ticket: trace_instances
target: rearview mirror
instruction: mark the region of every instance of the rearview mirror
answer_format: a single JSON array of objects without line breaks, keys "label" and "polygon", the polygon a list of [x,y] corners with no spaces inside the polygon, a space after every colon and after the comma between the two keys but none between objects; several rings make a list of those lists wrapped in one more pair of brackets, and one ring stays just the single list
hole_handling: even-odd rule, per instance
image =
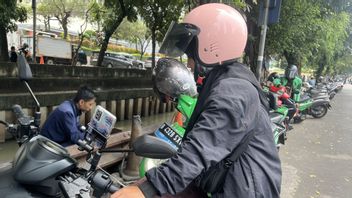
[{"label": "rearview mirror", "polygon": [[155,159],[166,159],[171,157],[175,155],[177,152],[173,147],[166,142],[160,139],[150,135],[144,135],[138,138],[137,138],[133,144],[133,149],[136,155]]},{"label": "rearview mirror", "polygon": [[32,77],[32,73],[29,65],[28,62],[27,62],[25,57],[21,54],[18,57],[17,62],[18,68],[18,72],[20,80],[22,80],[26,81],[31,79]]}]

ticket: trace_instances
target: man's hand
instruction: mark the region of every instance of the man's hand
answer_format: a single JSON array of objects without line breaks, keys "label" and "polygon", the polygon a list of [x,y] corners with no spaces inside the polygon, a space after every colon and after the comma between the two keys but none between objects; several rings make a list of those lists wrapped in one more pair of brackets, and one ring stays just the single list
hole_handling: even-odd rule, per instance
[{"label": "man's hand", "polygon": [[145,197],[142,192],[139,188],[140,187],[134,186],[128,186],[126,187],[125,187],[111,195],[111,197],[109,198],[145,198]]}]

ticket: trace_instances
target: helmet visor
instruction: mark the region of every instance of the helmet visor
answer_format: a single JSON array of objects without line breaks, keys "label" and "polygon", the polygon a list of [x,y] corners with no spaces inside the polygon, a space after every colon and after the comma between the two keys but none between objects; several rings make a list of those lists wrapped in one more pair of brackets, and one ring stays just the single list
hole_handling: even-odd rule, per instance
[{"label": "helmet visor", "polygon": [[170,25],[168,30],[164,38],[159,51],[161,53],[171,57],[175,57],[182,56],[185,52],[187,50],[188,46],[194,37],[199,34],[200,30],[195,26],[191,24],[181,23],[183,24],[178,24],[174,22],[173,21]]}]

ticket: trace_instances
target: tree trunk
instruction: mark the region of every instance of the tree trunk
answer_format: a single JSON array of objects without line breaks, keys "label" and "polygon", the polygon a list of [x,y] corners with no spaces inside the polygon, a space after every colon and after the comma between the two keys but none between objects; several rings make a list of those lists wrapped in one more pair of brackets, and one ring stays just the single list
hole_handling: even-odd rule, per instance
[{"label": "tree trunk", "polygon": [[322,74],[325,67],[326,60],[326,56],[324,54],[323,56],[320,60],[319,62],[319,66],[316,72],[316,79],[320,79],[319,78]]},{"label": "tree trunk", "polygon": [[99,56],[97,62],[97,66],[101,66],[106,51],[108,47],[109,41],[111,37],[117,28],[121,23],[123,19],[126,16],[120,16],[118,20],[111,26],[110,26],[108,30],[105,30],[105,37],[102,44],[99,54]]},{"label": "tree trunk", "polygon": [[302,69],[302,63],[300,62],[297,64],[298,73],[301,77]]},{"label": "tree trunk", "polygon": [[325,75],[329,75],[331,72],[331,66],[327,66],[325,71]]},{"label": "tree trunk", "polygon": [[50,31],[50,16],[44,16],[44,19],[45,31]]},{"label": "tree trunk", "polygon": [[105,55],[105,50],[106,52],[109,42],[109,41],[112,35],[123,20],[127,15],[127,10],[126,12],[125,6],[123,0],[119,0],[120,5],[122,10],[121,14],[117,17],[116,21],[110,26],[108,27],[104,27],[105,37],[102,44],[97,62],[97,66],[101,66],[102,63]]},{"label": "tree trunk", "polygon": [[64,32],[63,39],[67,39],[68,31],[67,24],[68,22],[66,16],[62,21],[62,27]]},{"label": "tree trunk", "polygon": [[248,65],[253,73],[256,73],[257,62],[258,56],[259,40],[258,40],[260,33],[260,31],[255,21],[250,19],[253,17],[250,17],[251,13],[246,13],[247,18],[249,19],[247,23],[248,29],[248,35],[252,36],[250,37],[256,39],[248,39],[247,44],[245,50],[245,56],[246,54],[245,60],[244,62]]},{"label": "tree trunk", "polygon": [[48,23],[46,18],[44,15],[44,30],[47,31],[48,31]]},{"label": "tree trunk", "polygon": [[107,49],[109,42],[109,40],[112,34],[108,35],[106,35],[104,39],[101,47],[99,52],[99,56],[97,62],[97,66],[101,66],[101,65],[103,61],[103,59],[105,55],[105,53]]},{"label": "tree trunk", "polygon": [[139,43],[140,51],[140,60],[142,60],[144,53],[144,43],[146,42],[144,42],[140,39],[139,38],[137,42]]},{"label": "tree trunk", "polygon": [[156,29],[155,24],[152,28],[151,32],[152,34],[152,68],[156,67],[155,66],[155,54],[156,38]]},{"label": "tree trunk", "polygon": [[7,38],[7,33],[4,27],[0,26],[0,61],[8,61],[9,59],[8,45]]},{"label": "tree trunk", "polygon": [[295,56],[296,55],[287,51],[284,51],[284,57],[285,57],[288,64],[289,65],[296,65],[297,67],[297,57]]},{"label": "tree trunk", "polygon": [[257,23],[257,20],[255,16],[259,15],[258,11],[257,11],[259,6],[252,1],[248,1],[244,1],[250,8],[251,6],[251,10],[245,11],[245,15],[247,19],[248,34],[248,38],[247,43],[245,50],[245,58],[244,62],[248,65],[253,73],[256,74],[257,63],[260,37],[260,28]]},{"label": "tree trunk", "polygon": [[78,54],[83,42],[84,38],[84,34],[82,33],[80,34],[79,35],[79,40],[77,46],[77,47],[74,51],[74,52],[71,64],[72,66],[76,66],[78,58]]}]

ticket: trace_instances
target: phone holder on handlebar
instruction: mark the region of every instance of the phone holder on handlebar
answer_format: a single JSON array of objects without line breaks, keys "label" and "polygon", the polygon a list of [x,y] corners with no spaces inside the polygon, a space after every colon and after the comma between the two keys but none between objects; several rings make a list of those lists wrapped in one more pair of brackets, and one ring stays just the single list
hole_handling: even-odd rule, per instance
[{"label": "phone holder on handlebar", "polygon": [[90,126],[87,128],[84,140],[79,140],[78,143],[79,148],[78,149],[82,151],[84,150],[88,152],[90,152],[94,150],[95,146],[96,146],[100,149],[104,149],[106,146],[107,141],[107,137],[102,135],[95,129]]},{"label": "phone holder on handlebar", "polygon": [[[87,175],[91,175],[98,165],[101,157],[101,150],[105,149],[107,144],[107,140],[116,121],[116,117],[105,109],[99,105],[96,108],[94,113],[88,125],[88,129],[85,131],[85,135],[84,140],[78,140],[79,150],[83,151],[84,150],[88,152],[87,159],[86,161],[91,165],[90,169],[87,173]],[[95,150],[96,147],[99,150]]]},{"label": "phone holder on handlebar", "polygon": [[93,151],[95,150],[95,146],[98,146],[98,149],[103,149],[106,147],[107,141],[107,137],[102,135],[101,133],[91,126],[89,125],[87,132],[86,132],[84,140],[79,140],[78,143],[78,149],[82,151],[87,151],[88,153],[86,160],[91,166],[89,171],[86,173],[89,175],[93,173],[93,172],[96,168],[97,167],[101,157],[101,152],[98,151],[100,150]]}]

